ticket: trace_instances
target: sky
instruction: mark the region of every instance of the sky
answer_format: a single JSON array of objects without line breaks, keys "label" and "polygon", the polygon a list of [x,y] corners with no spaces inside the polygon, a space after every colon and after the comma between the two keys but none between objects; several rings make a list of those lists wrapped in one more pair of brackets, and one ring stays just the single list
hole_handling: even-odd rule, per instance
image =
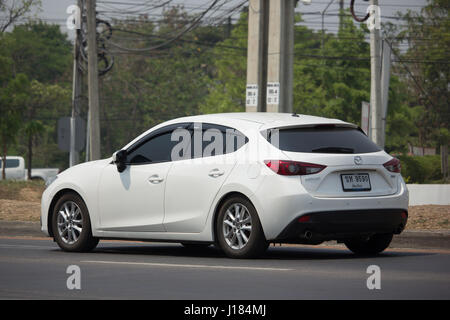
[{"label": "sky", "polygon": [[[338,17],[334,15],[339,12],[339,0],[316,0],[311,0],[311,4],[307,5],[299,1],[295,11],[304,13],[303,18],[306,21],[302,24],[312,28],[321,29],[321,16],[320,14],[331,1],[333,1],[325,13],[330,15],[324,15],[325,28],[329,32],[335,32],[338,27]],[[42,10],[36,15],[45,21],[60,24],[63,32],[67,32],[70,38],[73,38],[73,31],[68,30],[65,26],[68,15],[65,10],[72,4],[76,4],[77,0],[42,0]],[[394,16],[397,11],[405,12],[409,9],[418,11],[428,2],[425,0],[379,0],[379,4],[381,9],[382,22],[390,21],[397,22],[397,20],[390,20],[386,18],[382,16],[389,17]],[[136,10],[136,4],[146,3],[164,2],[161,0],[152,1],[140,0],[97,0],[97,6],[99,11],[115,8],[119,9]],[[193,11],[197,8],[202,8],[197,11],[200,11],[212,3],[212,0],[173,0],[171,4],[181,4]],[[356,0],[356,9],[360,16],[363,16],[369,3],[362,0]],[[243,0],[230,0],[225,4],[224,9],[232,7],[239,3]],[[345,8],[349,8],[350,0],[345,0],[344,3]],[[216,16],[220,16],[225,10],[216,12]]]}]

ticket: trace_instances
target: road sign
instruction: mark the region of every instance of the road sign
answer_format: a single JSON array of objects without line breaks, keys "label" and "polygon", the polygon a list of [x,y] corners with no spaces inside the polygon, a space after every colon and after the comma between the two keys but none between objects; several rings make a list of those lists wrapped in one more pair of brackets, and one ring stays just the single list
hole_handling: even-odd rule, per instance
[{"label": "road sign", "polygon": [[[71,117],[63,117],[58,120],[58,146],[60,150],[65,151],[70,151],[70,123]],[[83,150],[85,146],[86,134],[86,124],[84,120],[79,117],[75,117],[75,151],[79,151]]]},{"label": "road sign", "polygon": [[246,88],[246,107],[247,107],[251,106],[256,107],[258,102],[258,85],[254,84],[248,84]]},{"label": "road sign", "polygon": [[280,90],[280,83],[278,82],[268,82],[267,85],[267,105],[277,105],[279,104]]}]

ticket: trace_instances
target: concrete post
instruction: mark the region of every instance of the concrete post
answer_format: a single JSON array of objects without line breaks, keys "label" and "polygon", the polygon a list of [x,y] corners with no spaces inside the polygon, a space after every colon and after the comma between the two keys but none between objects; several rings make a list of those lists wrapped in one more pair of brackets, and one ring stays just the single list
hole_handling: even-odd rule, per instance
[{"label": "concrete post", "polygon": [[247,64],[247,79],[246,102],[246,112],[253,112],[257,111],[262,112],[266,111],[266,89],[267,67],[267,48],[268,16],[269,0],[249,0],[248,27],[248,41]]},{"label": "concrete post", "polygon": [[380,147],[384,148],[385,146],[386,126],[386,122],[388,106],[389,87],[390,81],[391,54],[391,49],[385,39],[382,43],[382,59],[381,82],[381,89],[382,111],[382,125],[381,136]]},{"label": "concrete post", "polygon": [[[382,132],[383,128],[382,123],[382,109],[381,86],[381,59],[380,36],[380,32],[379,28],[375,26],[370,30],[370,45],[371,67],[371,92],[370,96],[371,128],[371,140],[379,146],[382,147]],[[371,14],[378,20],[376,8],[378,6],[378,0],[371,0],[372,10]]]},{"label": "concrete post", "polygon": [[268,50],[267,85],[267,112],[293,112],[293,92],[292,88],[293,82],[293,65],[294,43],[294,12],[295,0],[270,0],[269,17]]},{"label": "concrete post", "polygon": [[[72,99],[72,111],[70,125],[70,143],[69,166],[71,167],[79,163],[79,154],[75,148],[75,141],[76,133],[75,118],[79,115],[80,107],[81,83],[82,76],[80,71],[79,66],[80,34],[80,29],[75,29],[74,53],[73,70],[73,76]],[[78,0],[77,4],[80,9],[81,7],[81,2],[82,1]],[[77,18],[81,20],[81,15]],[[82,21],[80,21],[81,26]]]},{"label": "concrete post", "polygon": [[88,50],[88,84],[89,106],[89,134],[90,160],[97,160],[101,158],[100,149],[100,132],[99,109],[98,73],[97,49],[96,32],[96,0],[87,0],[86,4],[87,6]]}]

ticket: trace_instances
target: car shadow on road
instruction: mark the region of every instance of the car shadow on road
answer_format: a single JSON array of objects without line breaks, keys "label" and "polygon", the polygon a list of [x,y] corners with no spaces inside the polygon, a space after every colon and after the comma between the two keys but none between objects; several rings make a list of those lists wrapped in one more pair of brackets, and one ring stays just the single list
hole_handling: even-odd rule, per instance
[{"label": "car shadow on road", "polygon": [[203,257],[220,258],[225,256],[220,250],[213,246],[205,248],[186,248],[181,245],[160,243],[154,244],[144,244],[140,243],[136,245],[126,245],[115,246],[111,245],[105,246],[99,246],[92,252],[97,253],[113,254],[134,255],[171,256],[178,257]]},{"label": "car shadow on road", "polygon": [[[414,252],[405,250],[386,251],[375,256],[356,255],[345,249],[337,247],[338,248],[306,246],[271,246],[263,255],[257,258],[261,260],[335,260],[352,259],[375,258],[379,259],[388,258],[395,258],[433,255],[433,252],[417,251]],[[166,244],[162,243],[154,244],[144,244],[140,243],[135,245],[101,245],[95,249],[94,253],[100,254],[136,255],[161,256],[211,258],[227,258],[223,252],[215,246],[211,246],[206,248],[186,248],[177,244]]]}]

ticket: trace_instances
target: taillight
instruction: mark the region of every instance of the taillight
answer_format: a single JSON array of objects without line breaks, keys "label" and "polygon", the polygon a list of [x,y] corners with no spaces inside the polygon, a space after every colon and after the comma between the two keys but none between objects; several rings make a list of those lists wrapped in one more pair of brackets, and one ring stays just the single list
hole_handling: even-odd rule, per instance
[{"label": "taillight", "polygon": [[303,215],[305,216],[300,216],[302,217],[298,218],[298,222],[305,223],[310,221],[310,216],[308,215]]},{"label": "taillight", "polygon": [[290,176],[297,175],[303,175],[314,174],[319,172],[323,170],[326,166],[322,165],[303,162],[290,161],[280,160],[264,160],[265,164],[272,170],[276,173],[282,175],[286,175]]},{"label": "taillight", "polygon": [[395,158],[392,159],[382,165],[387,169],[387,170],[391,172],[400,173],[401,171],[401,164],[399,159]]}]

